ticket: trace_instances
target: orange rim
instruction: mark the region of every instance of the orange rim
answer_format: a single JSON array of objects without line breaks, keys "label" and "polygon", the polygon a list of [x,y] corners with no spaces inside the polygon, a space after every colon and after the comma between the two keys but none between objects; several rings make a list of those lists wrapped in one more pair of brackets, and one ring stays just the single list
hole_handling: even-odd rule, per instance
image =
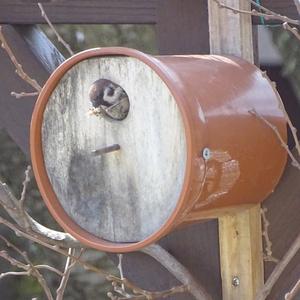
[{"label": "orange rim", "polygon": [[[134,251],[144,247],[154,242],[168,233],[173,227],[176,219],[180,216],[180,212],[185,202],[185,197],[188,192],[188,183],[191,177],[192,161],[192,154],[193,152],[191,126],[185,110],[184,102],[184,98],[179,89],[172,82],[171,75],[168,70],[160,61],[153,57],[136,50],[122,47],[111,47],[107,48],[97,48],[84,51],[79,53],[68,59],[55,70],[46,83],[41,92],[35,105],[31,121],[30,136],[30,146],[33,169],[38,186],[45,203],[53,216],[66,232],[68,232],[82,243],[94,248],[104,251],[120,253]],[[127,56],[136,58],[143,62],[152,68],[164,82],[168,87],[173,95],[182,114],[186,137],[187,153],[185,175],[182,190],[179,199],[175,208],[164,224],[160,229],[141,241],[132,243],[114,243],[100,238],[86,231],[75,222],[71,218],[65,211],[59,201],[53,189],[46,170],[44,162],[41,131],[44,111],[50,97],[60,80],[68,70],[81,61],[90,58],[111,55]]]}]

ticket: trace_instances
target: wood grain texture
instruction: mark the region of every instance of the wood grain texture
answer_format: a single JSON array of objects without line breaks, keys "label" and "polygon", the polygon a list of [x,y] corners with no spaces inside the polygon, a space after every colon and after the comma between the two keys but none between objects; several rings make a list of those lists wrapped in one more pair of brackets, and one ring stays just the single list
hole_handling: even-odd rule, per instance
[{"label": "wood grain texture", "polygon": [[[188,53],[193,49],[192,45],[198,42],[201,35],[208,34],[197,25],[201,24],[205,26],[207,19],[207,1],[187,0],[164,0],[162,1],[154,0],[87,0],[83,1],[77,0],[70,2],[69,0],[51,1],[42,1],[2,0],[0,3],[0,23],[19,24],[25,24],[46,23],[42,16],[36,2],[42,2],[48,16],[53,23],[101,24],[124,24],[128,23],[137,24],[152,24],[161,23],[161,12],[167,9],[168,15],[164,23],[177,31],[177,37],[181,39],[188,37],[190,33],[197,31],[202,34],[195,38],[191,38],[182,44],[171,42],[176,47],[184,47]],[[293,0],[262,0],[262,5],[282,15],[285,15],[295,19],[299,18],[295,5]],[[207,39],[201,39],[201,53],[207,46]],[[255,24],[260,24],[260,18],[254,17],[252,21]],[[271,24],[278,23],[278,21],[269,20],[265,20],[265,24]],[[164,30],[158,30],[159,34],[165,35]],[[183,30],[187,32],[183,37],[179,32],[183,32]],[[189,17],[185,18],[187,10],[189,13]],[[201,18],[195,18],[199,13]],[[194,24],[194,26],[185,26],[188,24]],[[170,37],[170,43],[172,40],[172,33]],[[173,17],[176,11],[176,17]],[[171,7],[168,2],[172,3]]]},{"label": "wood grain texture", "polygon": [[[52,94],[45,109],[42,128],[43,149],[46,168],[55,192],[65,210],[75,222],[92,234],[110,241],[121,242],[133,242],[142,240],[159,229],[166,221],[176,206],[182,188],[185,171],[186,155],[186,145],[184,127],[179,110],[175,100],[164,83],[151,68],[135,58],[110,56],[112,57],[95,58],[82,61],[66,73]],[[122,87],[127,93],[130,103],[129,113],[124,121],[112,121],[87,114],[91,104],[88,98],[88,92],[92,83],[100,78],[109,79]],[[95,157],[92,150],[119,143],[121,150]]]},{"label": "wood grain texture", "polygon": [[[221,272],[223,291],[223,300],[232,300],[237,299],[250,300],[255,299],[256,291],[262,286],[263,280],[262,248],[261,224],[260,209],[260,205],[254,205],[251,209],[247,209],[242,212],[236,213],[232,215],[227,215],[219,218],[219,234],[220,250]],[[237,277],[240,283],[237,287],[233,285],[233,277]]]},{"label": "wood grain texture", "polygon": [[[235,14],[231,11],[222,8],[220,9],[215,1],[210,0],[208,1],[209,21],[210,53],[213,54],[234,55],[245,59],[252,63],[254,59],[253,52],[252,29],[250,15]],[[242,0],[229,0],[222,2],[231,7],[244,10],[250,10],[250,6],[249,2]]]},{"label": "wood grain texture", "polygon": [[[155,0],[97,0],[82,1],[78,0],[72,1],[65,0],[63,1],[58,1],[44,2],[43,5],[46,13],[52,23],[58,23],[62,24],[66,23],[87,24],[153,24],[156,22],[156,9],[157,1]],[[41,15],[40,10],[36,3],[29,1],[1,1],[0,6],[0,23],[21,24],[26,24],[45,23],[45,19]]]}]

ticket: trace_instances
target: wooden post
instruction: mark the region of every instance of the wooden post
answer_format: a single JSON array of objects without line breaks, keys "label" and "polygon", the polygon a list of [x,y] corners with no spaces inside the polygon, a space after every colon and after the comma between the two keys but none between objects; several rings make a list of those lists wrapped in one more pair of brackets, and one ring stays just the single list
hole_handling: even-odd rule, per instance
[{"label": "wooden post", "polygon": [[[253,300],[257,291],[263,284],[263,259],[260,208],[260,205],[256,205],[241,212],[236,212],[219,218],[219,231],[220,259],[222,283],[223,300]],[[208,0],[209,21],[210,43],[210,52],[213,54],[232,54],[243,58],[253,63],[252,21],[249,15],[236,14],[225,8],[221,8],[215,0]],[[249,1],[243,0],[222,0],[222,3],[231,7],[244,10],[250,10],[250,5]]]}]

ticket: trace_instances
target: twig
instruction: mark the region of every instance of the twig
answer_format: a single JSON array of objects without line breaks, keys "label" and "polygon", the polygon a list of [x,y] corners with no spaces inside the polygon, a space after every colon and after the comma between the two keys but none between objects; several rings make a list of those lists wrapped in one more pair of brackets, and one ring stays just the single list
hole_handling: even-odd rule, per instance
[{"label": "twig", "polygon": [[33,233],[38,237],[43,240],[53,244],[54,243],[62,247],[68,248],[73,247],[81,248],[82,246],[77,240],[67,233],[52,230],[42,225],[36,221],[27,213],[23,213],[22,209],[20,209],[19,203],[15,196],[12,193],[8,186],[0,181],[0,203],[13,220],[22,228],[26,228],[28,232]]},{"label": "twig", "polygon": [[300,41],[300,36],[299,32],[296,27],[292,27],[286,22],[282,24],[283,28],[286,30],[290,32]]},{"label": "twig", "polygon": [[178,280],[183,284],[187,286],[189,292],[197,299],[212,299],[211,295],[206,291],[206,289],[197,282],[195,280],[187,269],[176,260],[173,256],[160,246],[157,243],[152,245],[148,246],[141,250],[143,252],[149,255],[160,263]]},{"label": "twig", "polygon": [[10,272],[1,273],[0,275],[0,279],[2,279],[8,276],[27,276],[31,275],[29,273],[31,272],[26,271],[14,272],[8,271]]},{"label": "twig", "polygon": [[[140,289],[140,288],[132,283],[126,279],[122,279],[112,275],[105,271],[91,264],[81,260],[81,259],[61,249],[55,245],[54,246],[43,241],[24,231],[16,225],[15,225],[0,217],[0,223],[5,225],[16,233],[17,235],[22,236],[47,248],[58,253],[70,258],[80,265],[85,269],[89,271],[95,272],[95,273],[105,277],[107,280],[115,282],[123,283],[127,286],[134,291],[142,291],[149,296],[149,295],[153,295],[153,299],[158,299],[165,294],[170,293],[177,293],[186,291],[190,290],[185,286],[176,287],[170,290],[159,292],[152,292]],[[151,299],[151,298],[143,296],[143,298],[140,297],[139,299]],[[206,298],[195,298],[197,299],[201,299],[205,300]],[[118,297],[113,299],[119,299]]]},{"label": "twig", "polygon": [[24,92],[18,93],[13,91],[12,93],[11,91],[11,96],[13,96],[17,99],[19,99],[25,97],[32,97],[37,96],[40,94],[37,92]]},{"label": "twig", "polygon": [[286,294],[285,296],[285,300],[290,300],[294,299],[295,295],[296,297],[300,291],[300,279],[299,279],[291,290],[291,291]]},{"label": "twig", "polygon": [[263,229],[262,234],[265,240],[265,250],[264,259],[265,261],[269,261],[277,263],[279,260],[273,256],[272,251],[272,243],[269,237],[268,230],[270,223],[267,218],[266,216],[267,208],[261,208],[262,224]]},{"label": "twig", "polygon": [[57,269],[51,266],[47,265],[35,265],[33,266],[37,269],[48,270],[53,272],[60,276],[63,276],[63,273]]},{"label": "twig", "polygon": [[262,116],[259,114],[253,109],[248,112],[254,115],[262,121],[269,127],[271,128],[278,138],[281,144],[281,145],[287,152],[292,161],[292,165],[298,169],[300,170],[300,165],[299,163],[294,156],[281,136],[278,130],[275,126]]},{"label": "twig", "polygon": [[265,11],[266,11],[267,9],[268,13],[260,12],[254,9],[250,11],[238,9],[227,5],[223,3],[218,0],[211,0],[213,1],[221,8],[227,9],[231,11],[235,14],[245,14],[260,17],[262,17],[267,20],[272,19],[279,20],[283,22],[287,22],[294,25],[300,25],[300,21],[292,19],[287,17],[288,16],[283,16],[265,8],[262,6],[257,4],[255,5]]},{"label": "twig", "polygon": [[42,4],[40,3],[38,3],[38,5],[40,9],[42,17],[43,17],[56,36],[58,41],[64,46],[71,56],[75,55],[74,54],[74,53],[71,49],[70,45],[65,41],[57,31],[50,20],[49,19],[44,9]]},{"label": "twig", "polygon": [[22,192],[21,195],[19,202],[20,208],[23,209],[24,209],[24,203],[28,186],[28,185],[30,182],[31,178],[30,177],[31,167],[30,165],[26,167],[25,174],[25,178],[22,184],[23,186]]},{"label": "twig", "polygon": [[[56,300],[63,300],[64,293],[69,279],[72,268],[74,266],[72,258],[69,256],[67,257],[66,262],[64,272],[59,286],[56,292]],[[69,248],[68,253],[68,255],[76,255],[75,254],[75,249],[73,248]]]},{"label": "twig", "polygon": [[[119,262],[118,263],[118,267],[117,265],[119,272],[121,280],[122,279],[124,279],[123,267],[122,264],[123,254],[118,254],[118,258]],[[125,287],[123,283],[121,287],[123,291],[125,291]]]},{"label": "twig", "polygon": [[300,14],[300,0],[294,0],[295,5],[297,9],[299,16]]},{"label": "twig", "polygon": [[[113,284],[114,286],[114,291],[119,294],[122,295],[120,296],[122,297],[114,295],[111,291],[107,293],[108,298],[112,299],[113,300],[119,300],[132,299],[136,300],[145,299],[152,299],[150,300],[159,299],[163,299],[175,294],[187,292],[187,290],[186,286],[182,285],[175,286],[168,290],[163,291],[159,292],[151,292],[141,289],[134,290],[134,294],[124,292],[124,291],[117,286],[117,285]],[[125,278],[124,280],[124,284],[128,284],[128,283]]]},{"label": "twig", "polygon": [[[294,143],[295,141],[295,146],[297,150],[298,156],[300,156],[300,146],[299,141],[297,135],[297,130],[293,124],[285,108],[281,98],[278,92],[276,87],[276,83],[270,81],[270,80],[266,74],[266,72],[263,72],[263,76],[271,83],[273,90],[277,98],[279,105],[279,107],[283,113],[286,120],[291,131],[293,137]],[[293,165],[293,160],[292,163]]]},{"label": "twig", "polygon": [[26,262],[26,264],[25,264],[18,260],[12,257],[5,251],[4,250],[0,251],[0,257],[4,258],[6,260],[13,266],[15,266],[24,270],[28,272],[28,276],[33,276],[36,278],[43,289],[46,295],[48,300],[54,300],[52,296],[51,292],[42,274],[35,267],[29,259],[26,253],[22,251],[17,247],[0,234],[0,238],[6,243],[7,247],[11,248],[19,254]]},{"label": "twig", "polygon": [[299,279],[291,290],[291,291],[286,294],[285,296],[285,300],[291,300],[295,298],[298,294],[299,292],[300,294],[300,279]]},{"label": "twig", "polygon": [[2,31],[2,27],[0,25],[0,36],[1,46],[7,53],[10,58],[16,69],[16,72],[19,76],[21,78],[34,88],[37,92],[40,92],[41,91],[41,87],[37,82],[37,81],[31,78],[23,69],[22,65],[19,63],[18,62],[13,52],[9,46],[4,36]]},{"label": "twig", "polygon": [[300,235],[299,233],[297,237],[291,246],[285,254],[281,260],[275,267],[265,284],[262,288],[258,293],[256,299],[257,300],[263,300],[268,296],[272,289],[272,288],[277,281],[280,276],[285,269],[288,264],[292,259],[298,251],[300,248]]},{"label": "twig", "polygon": [[[32,230],[24,231],[24,221],[21,220],[18,208],[15,204],[17,201],[9,189],[5,184],[0,185],[0,204],[4,203],[14,207],[10,211],[7,207],[6,209],[12,217],[20,226],[13,224],[2,218],[0,218],[0,223],[4,224],[14,231],[19,235],[38,243],[63,255],[69,256],[67,252],[59,248],[59,246],[66,247],[67,245],[71,245],[75,247],[82,247],[81,244],[69,235],[65,233],[59,232],[49,229],[38,223],[27,214]],[[183,280],[183,283],[189,286],[192,294],[202,294],[198,292],[199,286],[185,268],[173,257],[160,247],[160,250],[155,250],[158,246],[152,246],[155,248],[147,248],[142,251],[144,252],[148,251],[150,255],[163,265],[179,280]],[[78,263],[92,271],[100,272],[103,276],[107,276],[111,275],[102,270],[96,269],[90,265],[82,264],[79,260],[75,258]],[[155,255],[156,251],[163,253],[165,253],[161,258],[159,254]],[[181,276],[179,272],[183,272]]]}]

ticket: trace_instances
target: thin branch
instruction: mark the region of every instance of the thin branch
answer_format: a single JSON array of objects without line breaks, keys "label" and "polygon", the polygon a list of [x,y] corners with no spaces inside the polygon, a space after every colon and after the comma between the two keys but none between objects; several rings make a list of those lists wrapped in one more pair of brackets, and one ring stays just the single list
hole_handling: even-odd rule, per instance
[{"label": "thin branch", "polygon": [[285,269],[288,264],[300,249],[300,232],[297,237],[291,246],[285,254],[281,260],[275,267],[265,284],[262,288],[258,293],[256,299],[257,300],[263,300],[268,296],[272,289],[274,285]]},{"label": "thin branch", "polygon": [[13,272],[9,271],[10,272],[1,273],[0,275],[0,279],[2,279],[9,276],[30,276],[30,272],[28,271]]},{"label": "thin branch", "polygon": [[[121,280],[122,279],[124,279],[123,267],[122,262],[123,258],[123,254],[118,254],[118,260],[119,260],[117,268],[118,268]],[[125,287],[123,283],[121,287],[124,291],[125,289]]]},{"label": "thin branch", "polygon": [[269,225],[270,227],[270,223],[268,220],[266,216],[267,208],[261,208],[262,224],[263,229],[262,234],[265,240],[265,249],[264,260],[267,261],[275,262],[275,263],[279,262],[279,260],[273,256],[272,249],[272,243],[269,237],[268,230]]},{"label": "thin branch", "polygon": [[183,284],[187,286],[189,292],[197,299],[212,299],[211,295],[206,291],[206,289],[197,282],[195,280],[187,269],[176,260],[173,256],[160,246],[157,243],[152,245],[148,246],[141,250],[143,252],[149,255],[156,260],[163,266],[178,280]]},{"label": "thin branch", "polygon": [[286,294],[285,296],[285,300],[291,300],[295,298],[300,292],[300,279],[299,279],[291,290],[291,291]]},{"label": "thin branch", "polygon": [[300,17],[300,0],[294,0],[295,5],[297,9],[299,15]]},{"label": "thin branch", "polygon": [[5,238],[4,236],[0,235],[0,239],[2,239],[9,248],[11,248],[19,254],[25,260],[26,264],[25,264],[18,260],[12,257],[5,251],[0,251],[0,257],[4,258],[6,260],[13,266],[15,266],[24,270],[28,272],[28,276],[33,276],[36,278],[43,289],[46,295],[48,300],[54,300],[51,293],[50,289],[47,284],[42,274],[38,271],[33,264],[29,259],[26,253],[22,251],[17,247]]},{"label": "thin branch", "polygon": [[[163,299],[170,296],[174,294],[187,292],[188,290],[187,286],[184,285],[176,286],[170,289],[162,291],[154,292],[142,289],[136,286],[126,278],[122,279],[118,279],[118,280],[107,278],[107,279],[112,281],[112,285],[114,289],[115,290],[113,291],[122,296],[117,296],[113,293],[108,291],[107,295],[110,299],[114,300],[133,299],[145,299],[150,300],[159,299]],[[125,284],[128,289],[132,290],[132,293],[129,293],[123,290],[120,286],[120,285]],[[205,299],[203,298],[195,298],[198,299]]]},{"label": "thin branch", "polygon": [[[50,244],[33,235],[32,233],[28,233],[23,230],[17,225],[13,224],[0,216],[0,224],[2,224],[14,231],[17,236],[21,236],[27,239],[45,247],[55,252],[71,258],[79,265],[83,267],[84,269],[95,273],[105,277],[105,279],[112,282],[116,282],[121,284],[123,283],[127,286],[134,291],[138,291],[140,288],[131,282],[127,279],[122,279],[116,276],[112,275],[106,271],[99,268],[89,263],[84,261],[77,257],[73,255],[71,255],[66,251],[62,249],[57,245]],[[146,291],[144,293],[155,294],[155,292]],[[161,295],[166,291],[161,291],[163,292],[156,292]],[[204,300],[207,298],[203,298]]]},{"label": "thin branch", "polygon": [[300,25],[300,21],[292,19],[287,17],[288,16],[283,16],[272,11],[268,10],[262,6],[257,4],[256,5],[260,8],[266,11],[266,9],[268,13],[258,11],[254,9],[250,11],[238,9],[227,5],[218,0],[211,0],[213,1],[221,8],[227,9],[231,11],[235,14],[244,14],[253,16],[262,17],[267,20],[273,19],[275,20],[279,20],[283,22],[287,22],[294,25]]},{"label": "thin branch", "polygon": [[[56,300],[63,300],[64,293],[69,279],[72,268],[75,264],[73,262],[72,258],[69,256],[67,258],[66,260],[65,269],[59,286],[56,292],[57,293],[56,298]],[[75,255],[75,249],[71,248],[69,248],[68,253],[69,254],[67,255]]]},{"label": "thin branch", "polygon": [[[299,141],[297,135],[297,130],[293,124],[285,108],[281,98],[277,90],[275,82],[271,82],[266,73],[267,72],[263,72],[263,76],[271,83],[273,90],[277,98],[279,104],[279,108],[280,108],[284,115],[285,119],[287,122],[292,134],[294,142],[295,142],[295,146],[297,150],[298,156],[300,156],[300,146]],[[293,165],[293,162],[292,163]]]},{"label": "thin branch", "polygon": [[9,46],[4,36],[2,31],[2,27],[0,25],[0,36],[1,46],[7,53],[10,59],[14,65],[16,69],[16,72],[19,76],[21,78],[34,88],[37,92],[40,92],[41,91],[41,87],[37,82],[37,81],[33,79],[24,71],[22,66],[17,60],[13,52]]},{"label": "thin branch", "polygon": [[24,203],[26,195],[27,189],[31,179],[30,174],[31,170],[31,166],[30,165],[26,167],[25,174],[25,178],[22,184],[23,186],[23,187],[20,199],[19,201],[20,209],[24,210]]},{"label": "thin branch", "polygon": [[299,163],[294,156],[281,136],[277,128],[265,118],[259,114],[253,109],[248,112],[252,114],[255,116],[265,123],[265,124],[269,127],[271,128],[278,138],[281,144],[281,145],[287,152],[292,161],[292,165],[298,169],[300,170],[300,165]]},{"label": "thin branch", "polygon": [[23,92],[19,93],[12,91],[11,94],[11,96],[13,96],[17,99],[19,99],[25,97],[34,97],[39,95],[39,92]]},{"label": "thin branch", "polygon": [[68,248],[73,247],[81,248],[82,246],[77,240],[67,233],[52,230],[42,225],[32,218],[29,214],[24,212],[20,207],[18,201],[9,188],[5,183],[0,182],[0,203],[9,215],[21,228],[25,228],[29,232],[33,233],[42,240],[46,241],[51,244],[55,243],[62,247]]},{"label": "thin branch", "polygon": [[36,269],[47,270],[51,271],[55,273],[60,276],[63,276],[63,273],[57,269],[51,266],[47,265],[34,265],[34,266]]},{"label": "thin branch", "polygon": [[43,17],[56,36],[58,41],[64,46],[71,56],[75,55],[74,54],[74,53],[71,49],[70,45],[65,41],[57,31],[49,19],[44,9],[42,4],[40,3],[38,3],[38,5],[40,9],[42,17]]},{"label": "thin branch", "polygon": [[300,42],[300,35],[298,29],[296,27],[292,27],[286,22],[282,24],[283,28],[288,31],[291,32]]}]

